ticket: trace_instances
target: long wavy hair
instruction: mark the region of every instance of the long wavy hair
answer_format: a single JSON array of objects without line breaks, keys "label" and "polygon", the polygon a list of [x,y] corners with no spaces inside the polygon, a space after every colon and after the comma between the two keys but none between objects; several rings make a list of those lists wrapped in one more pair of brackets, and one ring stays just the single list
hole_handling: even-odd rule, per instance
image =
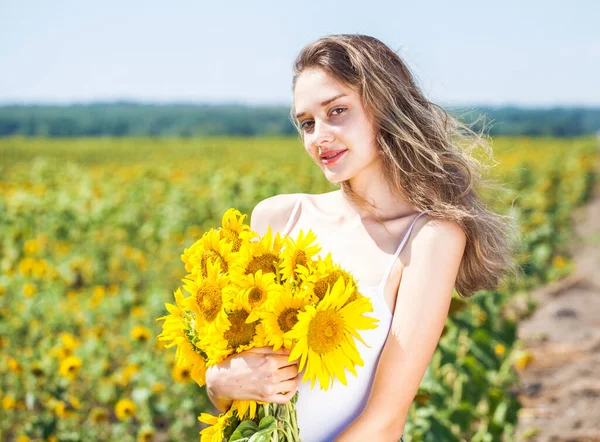
[{"label": "long wavy hair", "polygon": [[[474,149],[479,148],[489,159],[493,160],[493,152],[483,133],[478,133],[452,116],[441,107],[429,101],[417,85],[409,69],[398,54],[376,38],[364,35],[342,34],[320,38],[303,48],[294,62],[293,89],[299,76],[305,69],[318,68],[355,91],[361,96],[363,105],[375,128],[377,148],[382,160],[384,176],[391,188],[420,211],[429,210],[433,218],[452,220],[459,224],[467,236],[466,247],[454,287],[461,297],[469,297],[479,290],[494,290],[507,274],[517,274],[511,241],[516,235],[513,219],[493,212],[477,194],[483,187],[503,189],[482,174],[490,165],[476,159],[472,154]],[[373,204],[353,191],[349,181],[341,181],[340,187],[349,200],[370,213],[378,222],[383,223],[373,212]],[[295,112],[293,107],[289,116],[302,138],[304,134],[294,118]]]}]

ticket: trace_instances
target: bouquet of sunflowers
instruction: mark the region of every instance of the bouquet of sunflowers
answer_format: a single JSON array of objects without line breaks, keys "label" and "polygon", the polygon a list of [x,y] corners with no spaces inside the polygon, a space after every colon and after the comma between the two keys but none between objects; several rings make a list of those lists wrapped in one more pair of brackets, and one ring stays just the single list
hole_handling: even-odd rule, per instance
[{"label": "bouquet of sunflowers", "polygon": [[[315,243],[316,237],[311,230],[305,235],[301,229],[297,238],[273,236],[271,229],[261,238],[243,222],[246,216],[232,207],[223,215],[221,227],[210,230],[183,252],[181,257],[188,275],[183,279],[185,294],[178,288],[174,293],[176,305],[165,304],[169,314],[157,319],[164,320],[159,340],[170,341],[165,347],[177,346],[176,364],[189,370],[194,381],[200,386],[204,386],[206,369],[221,362],[231,355],[255,347],[273,346],[274,351],[284,347],[290,350],[289,361],[299,360],[299,372],[306,368],[302,381],[310,379],[312,389],[318,379],[321,389],[327,390],[336,377],[346,385],[345,368],[356,375],[355,366],[363,364],[352,336],[362,341],[357,330],[374,329],[378,320],[363,314],[373,310],[369,298],[360,295],[353,276],[332,262],[330,253],[326,258],[316,257],[321,248]],[[218,416],[202,413],[197,419],[211,425],[200,432],[201,442],[242,441],[255,442],[300,441],[301,431],[298,427],[295,409],[298,392],[286,405],[249,401],[235,401],[227,412]]]}]

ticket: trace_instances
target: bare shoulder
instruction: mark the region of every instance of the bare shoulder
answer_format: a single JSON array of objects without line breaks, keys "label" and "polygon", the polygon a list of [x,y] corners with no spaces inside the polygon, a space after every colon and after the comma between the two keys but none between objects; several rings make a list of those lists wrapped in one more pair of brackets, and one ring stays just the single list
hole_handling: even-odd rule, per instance
[{"label": "bare shoulder", "polygon": [[465,232],[461,226],[455,221],[435,218],[426,213],[416,221],[412,234],[406,248],[406,253],[405,257],[407,266],[410,263],[411,257],[420,256],[424,258],[435,254],[440,257],[447,259],[461,260],[466,245],[467,237]]},{"label": "bare shoulder", "polygon": [[277,233],[282,232],[298,199],[303,194],[279,194],[267,198],[259,202],[254,208],[251,215],[250,224],[251,230],[262,236],[267,233],[269,225],[273,233]]}]

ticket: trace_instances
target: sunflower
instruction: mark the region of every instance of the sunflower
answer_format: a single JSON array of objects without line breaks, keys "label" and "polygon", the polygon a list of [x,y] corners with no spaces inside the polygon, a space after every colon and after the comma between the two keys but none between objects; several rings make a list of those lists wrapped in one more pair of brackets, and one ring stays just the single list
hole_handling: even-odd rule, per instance
[{"label": "sunflower", "polygon": [[282,256],[283,260],[281,274],[285,281],[294,281],[298,272],[301,267],[308,268],[313,258],[322,248],[316,244],[311,245],[317,238],[313,231],[309,229],[305,237],[302,228],[296,240],[289,237],[285,238],[286,246]]},{"label": "sunflower", "polygon": [[128,399],[120,399],[115,406],[115,413],[118,419],[122,421],[127,420],[135,415],[137,408],[136,404],[132,401]]},{"label": "sunflower", "polygon": [[150,442],[154,439],[155,433],[154,429],[150,428],[142,428],[137,434],[136,441],[139,442]]},{"label": "sunflower", "polygon": [[240,420],[248,419],[252,419],[256,416],[256,412],[258,404],[266,404],[267,402],[248,400],[234,400],[230,408],[230,411],[236,411],[237,415]]},{"label": "sunflower", "polygon": [[209,262],[218,262],[223,273],[230,271],[230,268],[237,266],[238,254],[233,252],[233,243],[229,242],[225,239],[221,239],[221,235],[218,231],[211,229],[203,234],[202,238],[198,240],[188,248],[184,249],[184,252],[181,256],[181,260],[184,262],[186,271],[191,272],[188,276],[193,278],[199,275],[205,279],[208,274],[208,270],[207,266]]},{"label": "sunflower", "polygon": [[[248,216],[235,209],[230,207],[225,213],[222,218],[222,228],[218,230],[221,239],[225,239],[227,242],[232,244],[232,252],[238,252],[244,239],[248,239],[253,235],[247,236],[251,233],[249,226],[243,223],[244,219]],[[240,235],[244,232],[244,235]]]},{"label": "sunflower", "polygon": [[149,340],[151,335],[151,333],[149,329],[143,326],[139,325],[138,325],[134,327],[133,328],[130,333],[131,338],[135,340],[145,342]]},{"label": "sunflower", "polygon": [[62,361],[59,368],[59,372],[61,376],[73,379],[76,377],[82,364],[81,359],[75,356],[69,356]]},{"label": "sunflower", "polygon": [[266,301],[276,296],[281,291],[281,286],[275,282],[275,274],[271,273],[264,274],[260,268],[256,273],[245,275],[241,275],[234,281],[239,288],[235,296],[236,303],[253,312],[263,307]]},{"label": "sunflower", "polygon": [[207,265],[207,274],[203,278],[199,273],[196,279],[183,279],[185,289],[191,296],[183,299],[182,304],[185,309],[196,313],[196,328],[200,331],[204,331],[208,327],[226,327],[227,317],[225,313],[225,307],[228,307],[232,298],[232,293],[229,285],[230,281],[230,277],[221,273],[220,263],[217,261],[213,263],[209,261]]},{"label": "sunflower", "polygon": [[305,306],[310,303],[310,297],[301,294],[293,295],[289,286],[286,285],[277,296],[268,301],[266,308],[261,312],[257,312],[256,316],[261,318],[267,338],[267,344],[273,346],[274,352],[283,346],[288,349],[292,349],[292,339],[284,337],[284,334],[292,329],[298,321],[297,317],[299,312],[303,311]]},{"label": "sunflower", "polygon": [[349,299],[354,300],[358,298],[357,287],[357,283],[352,274],[344,270],[339,265],[334,264],[330,252],[324,259],[319,257],[312,267],[312,272],[302,268],[298,271],[301,280],[305,282],[311,286],[314,293],[320,301],[323,299],[328,290],[330,290],[339,278],[343,278],[345,285],[352,283],[355,291]]},{"label": "sunflower", "polygon": [[207,413],[201,413],[198,419],[201,422],[211,425],[200,432],[201,438],[201,442],[222,442],[224,438],[224,431],[228,425],[230,420],[233,416],[233,412],[231,409],[224,413],[218,416],[213,416]]},{"label": "sunflower", "polygon": [[174,293],[176,305],[165,303],[165,305],[170,314],[159,318],[156,320],[164,320],[162,332],[158,337],[159,341],[172,341],[164,345],[167,349],[177,344],[176,358],[178,367],[189,369],[191,378],[200,386],[205,385],[206,359],[206,355],[199,346],[194,330],[193,319],[185,313],[183,304],[185,299],[179,287]]},{"label": "sunflower", "polygon": [[172,376],[175,381],[181,383],[188,383],[191,379],[191,371],[188,367],[182,366],[176,364],[176,365],[173,366],[172,372]]},{"label": "sunflower", "polygon": [[238,263],[241,268],[231,268],[231,276],[239,272],[246,275],[250,274],[254,274],[260,269],[263,274],[272,273],[277,276],[277,266],[279,265],[280,255],[284,245],[284,241],[278,232],[274,237],[270,226],[269,226],[266,234],[258,241],[247,241],[243,242],[239,253],[240,257]]},{"label": "sunflower", "polygon": [[345,385],[347,385],[345,367],[356,376],[355,365],[364,365],[356,346],[353,336],[368,346],[360,337],[358,330],[372,329],[376,328],[377,319],[362,315],[371,308],[369,298],[360,299],[344,305],[356,289],[352,282],[347,284],[341,276],[316,306],[310,305],[305,306],[305,311],[298,314],[298,323],[283,337],[296,340],[289,356],[290,361],[300,358],[299,372],[307,365],[302,381],[310,379],[312,389],[318,377],[321,390],[327,390],[333,382],[336,376]]},{"label": "sunflower", "polygon": [[247,322],[250,313],[243,307],[237,306],[227,313],[228,325],[223,328],[213,328],[210,333],[203,336],[200,344],[203,349],[205,349],[208,357],[208,366],[216,364],[222,361],[230,355],[237,352],[238,353],[254,347],[261,347],[266,345],[266,333],[263,325],[258,320],[251,322]]}]

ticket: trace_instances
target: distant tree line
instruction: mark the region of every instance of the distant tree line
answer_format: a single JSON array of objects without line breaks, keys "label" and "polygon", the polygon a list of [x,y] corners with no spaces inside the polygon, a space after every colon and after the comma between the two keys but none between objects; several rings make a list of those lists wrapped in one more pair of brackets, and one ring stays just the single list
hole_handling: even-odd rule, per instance
[{"label": "distant tree line", "polygon": [[[252,136],[271,135],[293,135],[296,131],[289,118],[289,109],[281,106],[261,106],[192,104],[144,104],[126,102],[59,105],[0,105],[0,136],[84,137],[167,136],[188,137],[218,135]],[[600,130],[600,108],[559,107],[548,109],[540,109],[509,107],[479,107],[475,108],[446,108],[450,113],[479,131],[483,128],[488,135],[518,135],[568,137],[594,133]]]}]

